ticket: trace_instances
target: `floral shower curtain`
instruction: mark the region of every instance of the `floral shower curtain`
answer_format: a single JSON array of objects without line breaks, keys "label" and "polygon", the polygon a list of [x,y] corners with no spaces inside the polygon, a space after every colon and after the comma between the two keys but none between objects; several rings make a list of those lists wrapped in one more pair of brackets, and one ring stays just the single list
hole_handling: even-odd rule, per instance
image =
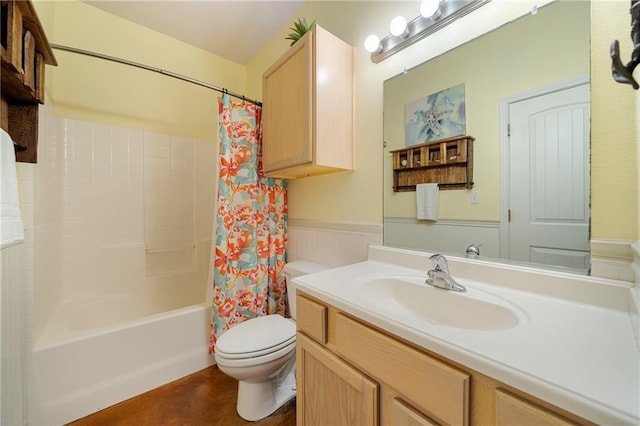
[{"label": "floral shower curtain", "polygon": [[287,214],[287,181],[264,177],[261,167],[261,108],[253,104],[242,102],[232,102],[228,94],[224,94],[219,100],[219,129],[218,133],[219,155],[219,176],[217,202],[217,213],[214,225],[215,231],[215,248],[211,255],[213,274],[213,313],[211,327],[210,353],[214,352],[216,338],[235,324],[254,317],[275,313],[285,314],[286,288],[282,273],[286,260]]}]

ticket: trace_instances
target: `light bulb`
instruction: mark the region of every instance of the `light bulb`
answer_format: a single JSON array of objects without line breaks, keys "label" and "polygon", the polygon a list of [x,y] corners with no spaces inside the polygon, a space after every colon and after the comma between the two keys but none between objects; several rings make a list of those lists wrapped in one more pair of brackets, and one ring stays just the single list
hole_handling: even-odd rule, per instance
[{"label": "light bulb", "polygon": [[440,16],[440,0],[422,0],[420,6],[420,13],[423,17],[427,18],[432,17],[435,19]]},{"label": "light bulb", "polygon": [[407,24],[406,19],[402,16],[397,16],[393,18],[390,24],[390,33],[394,36],[400,36],[405,37],[408,35]]},{"label": "light bulb", "polygon": [[365,40],[365,50],[369,53],[375,53],[381,50],[380,41],[379,37],[373,34],[368,36]]}]

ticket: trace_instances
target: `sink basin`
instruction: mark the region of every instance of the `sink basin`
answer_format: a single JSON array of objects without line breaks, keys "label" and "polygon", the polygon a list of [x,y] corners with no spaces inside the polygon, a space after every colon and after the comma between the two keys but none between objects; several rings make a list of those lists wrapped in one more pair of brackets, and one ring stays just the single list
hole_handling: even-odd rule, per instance
[{"label": "sink basin", "polygon": [[409,275],[376,275],[362,278],[355,283],[359,295],[378,308],[398,315],[413,316],[415,320],[424,320],[437,325],[473,330],[492,331],[512,329],[520,324],[522,315],[518,315],[519,308],[511,304],[506,300],[491,293],[467,286],[467,292],[461,293],[441,289],[425,284],[425,277],[421,277]]}]

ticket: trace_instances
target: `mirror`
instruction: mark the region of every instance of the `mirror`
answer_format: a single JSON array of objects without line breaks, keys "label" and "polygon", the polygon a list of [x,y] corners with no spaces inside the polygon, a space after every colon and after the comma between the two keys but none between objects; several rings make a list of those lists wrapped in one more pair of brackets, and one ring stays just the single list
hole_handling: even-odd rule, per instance
[{"label": "mirror", "polygon": [[[589,272],[589,122],[590,2],[557,1],[430,60],[386,81],[384,85],[384,245],[464,256],[469,244],[480,245],[480,258],[498,258],[583,273]],[[473,136],[473,187],[469,189],[446,189],[441,185],[438,196],[438,216],[436,221],[417,220],[416,191],[394,192],[392,151],[407,147],[406,135],[411,129],[407,123],[416,102],[430,95],[462,84],[464,88],[463,111],[467,135]]]}]

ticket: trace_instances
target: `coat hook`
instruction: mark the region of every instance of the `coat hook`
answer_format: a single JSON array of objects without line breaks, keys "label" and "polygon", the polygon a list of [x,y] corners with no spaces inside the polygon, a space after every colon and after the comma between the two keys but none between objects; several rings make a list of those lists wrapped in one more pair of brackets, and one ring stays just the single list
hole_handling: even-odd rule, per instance
[{"label": "coat hook", "polygon": [[610,55],[612,59],[612,73],[614,80],[620,83],[629,84],[636,90],[640,87],[633,76],[633,73],[637,65],[640,64],[640,0],[631,0],[630,15],[631,13],[631,37],[633,44],[633,49],[631,61],[624,65],[620,57],[620,50],[618,40],[614,40],[611,44],[610,49]]}]

